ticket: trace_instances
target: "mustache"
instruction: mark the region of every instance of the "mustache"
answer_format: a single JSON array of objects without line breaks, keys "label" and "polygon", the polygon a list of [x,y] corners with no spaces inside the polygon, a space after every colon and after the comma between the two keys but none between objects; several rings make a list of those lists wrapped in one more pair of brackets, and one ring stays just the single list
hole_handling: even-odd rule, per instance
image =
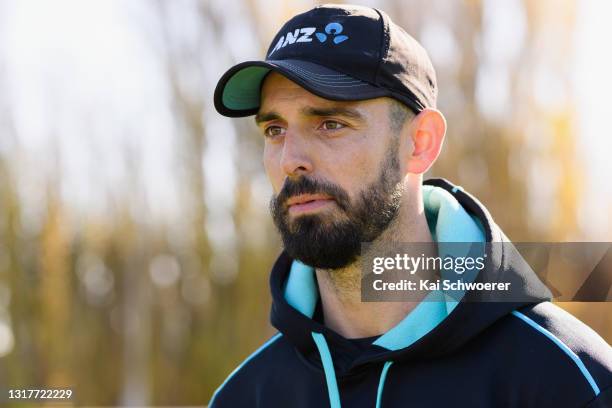
[{"label": "mustache", "polygon": [[316,180],[303,176],[298,179],[293,180],[288,178],[285,181],[281,190],[277,196],[273,198],[273,205],[278,208],[279,207],[286,209],[286,204],[287,200],[294,196],[302,194],[324,194],[330,196],[337,204],[341,209],[346,210],[349,208],[349,197],[346,191],[338,186],[328,182]]}]

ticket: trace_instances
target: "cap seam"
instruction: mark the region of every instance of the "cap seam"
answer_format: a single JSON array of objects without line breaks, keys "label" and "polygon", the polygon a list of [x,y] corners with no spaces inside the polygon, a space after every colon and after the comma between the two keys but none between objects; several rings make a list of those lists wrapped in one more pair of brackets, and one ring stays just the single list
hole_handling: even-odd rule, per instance
[{"label": "cap seam", "polygon": [[[350,78],[354,78],[344,73],[334,74],[319,74],[313,73],[311,72],[312,75],[320,77],[333,77]],[[286,62],[289,60],[266,60],[272,64],[276,64],[280,65],[284,64],[290,66],[294,66],[296,65]],[[321,64],[317,63],[315,64],[319,65],[324,66]],[[326,66],[324,67],[330,69],[331,69]],[[303,62],[307,62],[309,61],[305,61]]]},{"label": "cap seam", "polygon": [[[371,85],[375,87],[382,88],[376,82],[371,80],[357,77],[356,76],[347,74],[344,69],[333,66],[322,61],[317,61],[316,63],[311,61],[303,60],[298,59],[300,58],[294,58],[295,60],[307,62],[314,63],[323,67],[336,71],[341,74],[345,75],[351,78]],[[263,61],[273,64],[277,61],[287,61],[285,60],[267,60]]]},{"label": "cap seam", "polygon": [[373,9],[380,17],[382,28],[383,33],[381,41],[380,52],[381,54],[378,63],[374,79],[375,84],[378,84],[379,74],[382,65],[387,56],[389,48],[390,40],[389,28],[388,23],[383,14],[379,9],[373,8]]},{"label": "cap seam", "polygon": [[[321,81],[328,81],[331,83],[359,83],[364,81],[353,77],[346,74],[336,74],[338,75],[330,74],[318,74],[314,73],[290,63],[285,60],[280,60],[282,61],[276,62],[279,65],[284,65],[288,66],[292,68],[296,71],[308,76],[319,79]],[[340,77],[347,80],[334,79],[318,78],[325,76],[335,76]]]}]

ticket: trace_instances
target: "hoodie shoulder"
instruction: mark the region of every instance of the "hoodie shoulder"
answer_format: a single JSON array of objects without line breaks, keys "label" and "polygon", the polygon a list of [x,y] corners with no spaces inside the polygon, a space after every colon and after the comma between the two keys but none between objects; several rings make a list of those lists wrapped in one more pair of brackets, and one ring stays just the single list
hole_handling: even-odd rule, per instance
[{"label": "hoodie shoulder", "polygon": [[581,406],[591,403],[596,405],[598,400],[610,398],[612,383],[612,347],[592,329],[569,313],[549,302],[544,302],[525,307],[515,311],[505,319],[507,327],[512,327],[514,348],[523,356],[514,355],[515,361],[523,361],[530,367],[524,374],[526,378],[538,375],[538,381],[556,389],[558,396],[566,395],[570,400],[585,402]]},{"label": "hoodie shoulder", "polygon": [[255,400],[254,395],[258,386],[258,383],[264,380],[266,376],[270,375],[270,369],[275,366],[274,361],[278,358],[277,353],[283,346],[284,340],[281,333],[277,333],[262,345],[242,362],[226,379],[217,389],[214,393],[208,405],[209,408],[219,408],[241,406],[248,406]]}]

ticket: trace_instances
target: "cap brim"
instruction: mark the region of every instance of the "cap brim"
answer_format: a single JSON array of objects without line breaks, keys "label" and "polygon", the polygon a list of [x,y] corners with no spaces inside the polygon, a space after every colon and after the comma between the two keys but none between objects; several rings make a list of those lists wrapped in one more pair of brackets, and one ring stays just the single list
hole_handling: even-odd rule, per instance
[{"label": "cap brim", "polygon": [[278,72],[315,95],[332,100],[362,100],[385,96],[392,96],[388,90],[377,87],[369,83],[320,65],[300,60],[276,60],[274,61],[250,61],[239,64],[228,70],[219,81],[215,90],[214,99],[215,108],[220,114],[230,117],[240,117],[254,115],[259,111],[261,86],[267,74],[272,71]]}]

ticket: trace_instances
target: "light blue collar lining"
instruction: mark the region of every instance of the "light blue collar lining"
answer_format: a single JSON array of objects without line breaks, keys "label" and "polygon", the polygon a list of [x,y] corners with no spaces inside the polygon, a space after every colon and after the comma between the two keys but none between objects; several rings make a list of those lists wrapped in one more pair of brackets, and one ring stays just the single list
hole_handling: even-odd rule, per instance
[{"label": "light blue collar lining", "polygon": [[[438,243],[439,256],[449,255],[460,256],[461,248],[445,246],[444,243],[467,242],[485,242],[484,232],[479,220],[467,213],[456,199],[447,191],[439,187],[423,185],[423,197],[426,215],[432,236]],[[428,333],[443,321],[454,309],[464,294],[460,292],[450,295],[439,291],[432,291],[401,321],[394,327],[377,339],[373,344],[393,351],[408,347]],[[313,268],[294,260],[291,267],[285,290],[285,298],[288,303],[307,317],[312,318],[319,296]],[[476,274],[463,280],[471,280],[475,278]]]},{"label": "light blue collar lining", "polygon": [[294,308],[306,316],[312,319],[318,300],[319,294],[315,278],[314,268],[304,264],[299,261],[293,260],[285,288],[285,300]]}]

